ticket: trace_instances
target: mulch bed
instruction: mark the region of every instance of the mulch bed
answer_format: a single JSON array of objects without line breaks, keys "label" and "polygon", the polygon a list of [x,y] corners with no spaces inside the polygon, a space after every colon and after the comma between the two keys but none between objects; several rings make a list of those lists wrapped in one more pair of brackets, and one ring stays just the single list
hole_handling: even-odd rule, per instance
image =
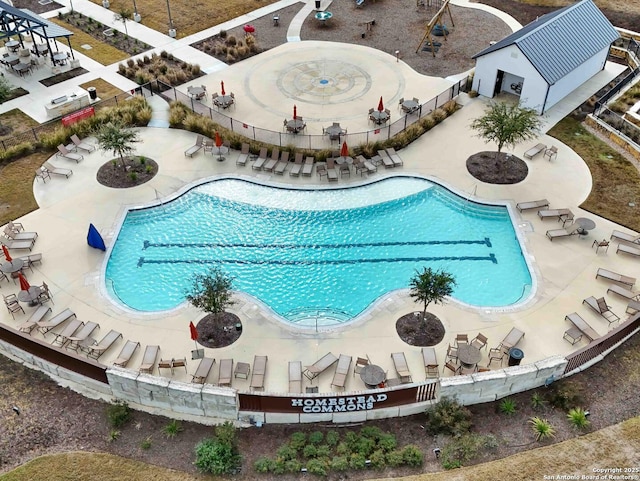
[{"label": "mulch bed", "polygon": [[23,88],[19,87],[11,90],[8,96],[5,101],[6,102],[20,97],[29,94],[29,91],[28,91]]},{"label": "mulch bed", "polygon": [[242,324],[239,317],[234,314],[227,312],[223,312],[218,314],[209,314],[200,320],[197,324],[198,338],[197,342],[202,345],[209,348],[219,348],[229,346],[239,339],[242,332]]},{"label": "mulch bed", "polygon": [[526,178],[528,174],[528,167],[526,163],[513,155],[502,152],[484,151],[475,154],[468,158],[466,164],[468,172],[477,179],[483,182],[493,184],[514,184],[520,182]]},{"label": "mulch bed", "polygon": [[42,84],[47,87],[57,84],[75,77],[88,73],[88,70],[78,67],[44,79],[38,81]]},{"label": "mulch bed", "polygon": [[444,337],[445,333],[445,329],[438,317],[431,313],[426,312],[426,320],[423,320],[423,312],[412,312],[399,318],[396,323],[396,329],[399,336],[403,341],[410,345],[420,347],[437,345]]},{"label": "mulch bed", "polygon": [[14,0],[13,5],[17,8],[24,8],[28,9],[37,14],[41,14],[49,11],[58,9],[64,6],[60,4],[55,2],[48,3],[43,5],[38,2],[38,0]]},{"label": "mulch bed", "polygon": [[[99,168],[96,177],[99,183],[105,186],[113,188],[128,188],[137,186],[145,183],[152,179],[158,172],[158,165],[154,160],[144,157],[135,156],[125,157],[125,168],[123,168],[120,159],[115,159],[104,164]],[[139,162],[143,157],[144,163]],[[148,169],[149,165],[152,168]]]}]

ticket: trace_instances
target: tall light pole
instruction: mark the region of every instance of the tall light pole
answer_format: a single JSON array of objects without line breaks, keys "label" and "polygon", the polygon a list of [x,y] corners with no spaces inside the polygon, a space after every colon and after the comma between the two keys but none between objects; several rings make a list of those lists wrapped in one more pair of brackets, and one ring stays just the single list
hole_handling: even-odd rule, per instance
[{"label": "tall light pole", "polygon": [[168,13],[169,23],[169,35],[172,39],[176,37],[176,31],[173,25],[170,8],[169,0],[166,0]]},{"label": "tall light pole", "polygon": [[134,22],[139,23],[141,20],[141,16],[138,12],[137,7],[136,0],[133,0],[133,4],[134,8],[133,18]]}]

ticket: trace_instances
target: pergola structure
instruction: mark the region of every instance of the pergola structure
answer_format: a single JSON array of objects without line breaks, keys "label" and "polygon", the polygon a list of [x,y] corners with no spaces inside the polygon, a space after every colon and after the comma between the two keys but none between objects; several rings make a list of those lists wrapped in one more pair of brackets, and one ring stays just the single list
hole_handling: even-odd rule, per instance
[{"label": "pergola structure", "polygon": [[53,52],[50,41],[53,39],[58,52],[58,48],[55,39],[62,37],[66,38],[71,52],[72,58],[75,58],[70,43],[70,37],[73,33],[56,24],[45,19],[27,9],[18,9],[4,2],[0,1],[0,40],[6,40],[12,37],[16,36],[21,45],[24,49],[24,35],[31,35],[35,44],[35,39],[34,35],[38,36],[48,45],[48,51],[53,63]]}]

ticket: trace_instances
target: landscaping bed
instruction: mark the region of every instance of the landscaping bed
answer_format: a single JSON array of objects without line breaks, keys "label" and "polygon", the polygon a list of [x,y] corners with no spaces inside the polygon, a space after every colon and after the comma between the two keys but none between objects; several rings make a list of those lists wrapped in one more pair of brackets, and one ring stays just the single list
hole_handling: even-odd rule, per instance
[{"label": "landscaping bed", "polygon": [[65,72],[43,79],[39,81],[42,84],[47,87],[57,84],[75,77],[88,73],[86,69],[78,67]]},{"label": "landscaping bed", "polygon": [[128,156],[124,158],[124,168],[121,161],[115,159],[104,164],[99,168],[96,177],[99,183],[108,187],[115,188],[128,188],[137,186],[145,183],[152,179],[158,172],[158,164],[153,160],[143,156]]},{"label": "landscaping bed", "polygon": [[165,84],[172,86],[176,86],[187,82],[204,75],[199,65],[186,63],[163,50],[159,55],[155,53],[150,56],[146,55],[136,60],[131,59],[127,60],[126,64],[122,63],[118,65],[118,73],[141,85],[145,84],[156,79]]},{"label": "landscaping bed", "polygon": [[263,51],[260,47],[256,39],[253,35],[249,35],[237,37],[223,30],[219,34],[201,41],[193,44],[192,46],[228,64],[232,64],[257,54]]}]

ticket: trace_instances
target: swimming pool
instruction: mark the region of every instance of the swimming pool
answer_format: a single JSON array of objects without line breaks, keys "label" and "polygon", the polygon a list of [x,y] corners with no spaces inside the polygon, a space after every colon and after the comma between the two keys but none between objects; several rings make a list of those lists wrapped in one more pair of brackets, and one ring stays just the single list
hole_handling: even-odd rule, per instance
[{"label": "swimming pool", "polygon": [[220,179],[195,187],[169,203],[154,207],[128,211],[106,265],[105,277],[108,290],[118,301],[137,311],[160,311],[174,308],[184,301],[184,294],[194,272],[205,272],[215,264],[234,278],[234,288],[254,296],[287,321],[303,325],[343,323],[354,318],[379,297],[392,290],[406,288],[416,269],[429,266],[454,273],[457,283],[453,296],[460,301],[474,306],[491,307],[507,306],[520,301],[529,293],[532,279],[506,207],[480,204],[465,200],[439,185],[422,178],[394,177],[357,187],[316,190],[274,188],[240,179]]}]

